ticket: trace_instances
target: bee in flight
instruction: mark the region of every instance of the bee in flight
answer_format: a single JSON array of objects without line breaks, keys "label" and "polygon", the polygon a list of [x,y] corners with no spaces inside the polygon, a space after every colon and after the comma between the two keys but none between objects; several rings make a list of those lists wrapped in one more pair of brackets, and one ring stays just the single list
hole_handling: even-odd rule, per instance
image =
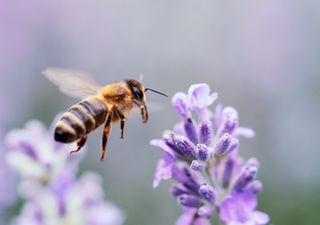
[{"label": "bee in flight", "polygon": [[148,115],[145,92],[149,90],[167,97],[167,95],[155,90],[149,88],[145,88],[141,83],[133,79],[122,80],[105,86],[101,86],[92,79],[87,73],[69,70],[53,68],[47,68],[43,73],[49,80],[58,86],[61,92],[69,96],[82,99],[81,101],[73,105],[62,115],[55,128],[54,137],[56,141],[64,143],[69,143],[77,141],[77,149],[69,153],[79,152],[86,142],[88,134],[104,123],[101,147],[101,161],[104,160],[106,153],[106,147],[112,123],[120,123],[120,138],[124,138],[124,129],[126,118],[133,110],[136,107],[140,108],[142,120],[143,123],[147,123]]}]

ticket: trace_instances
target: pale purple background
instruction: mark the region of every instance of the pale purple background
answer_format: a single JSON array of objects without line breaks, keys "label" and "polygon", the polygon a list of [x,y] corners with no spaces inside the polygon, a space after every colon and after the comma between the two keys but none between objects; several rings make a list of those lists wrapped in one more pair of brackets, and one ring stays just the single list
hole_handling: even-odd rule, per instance
[{"label": "pale purple background", "polygon": [[[40,74],[46,66],[54,66],[87,70],[93,73],[96,79],[103,83],[107,83],[124,78],[138,78],[140,73],[144,74],[144,82],[146,86],[161,90],[171,96],[178,91],[186,91],[191,83],[207,82],[219,95],[218,102],[236,107],[239,111],[242,125],[256,129],[257,137],[252,140],[242,140],[240,149],[246,157],[255,156],[262,162],[259,178],[264,182],[265,190],[260,196],[260,209],[269,213],[274,224],[296,224],[313,225],[320,221],[317,209],[319,205],[319,148],[316,144],[319,139],[320,89],[320,2],[315,0],[300,1],[296,0],[231,1],[217,0],[192,1],[188,0],[168,1],[66,0],[44,1],[0,0],[0,125],[5,131],[13,127],[22,127],[27,120],[33,118],[41,119],[48,125],[57,113],[66,109],[76,101],[63,95]],[[118,204],[128,215],[126,224],[172,224],[181,213],[173,199],[167,193],[168,183],[155,190],[151,188],[153,174],[160,151],[148,145],[149,140],[160,135],[164,129],[170,129],[178,118],[171,109],[170,100],[149,93],[148,100],[160,103],[165,110],[150,112],[150,122],[143,126],[138,115],[128,118],[124,141],[119,139],[119,130],[116,126],[110,138],[108,157],[104,163],[98,162],[99,152],[100,130],[90,136],[87,158],[82,165],[82,170],[95,169],[104,176],[108,199]]]}]

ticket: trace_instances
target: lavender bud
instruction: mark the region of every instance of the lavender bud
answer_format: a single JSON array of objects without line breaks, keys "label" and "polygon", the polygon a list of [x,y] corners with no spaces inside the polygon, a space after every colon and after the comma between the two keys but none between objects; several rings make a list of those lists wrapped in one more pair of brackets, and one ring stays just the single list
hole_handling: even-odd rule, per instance
[{"label": "lavender bud", "polygon": [[181,195],[177,198],[178,203],[183,206],[189,207],[193,207],[197,208],[201,206],[202,204],[203,206],[203,202],[197,197],[193,195],[183,194]]},{"label": "lavender bud", "polygon": [[235,129],[238,125],[238,120],[233,119],[229,119],[225,121],[224,122],[222,126],[222,132],[221,130],[222,135],[223,133],[227,133],[232,134],[235,130]]},{"label": "lavender bud", "polygon": [[183,172],[186,177],[186,178],[182,183],[184,187],[185,187],[192,192],[197,195],[198,195],[198,191],[200,187],[200,185],[193,177],[188,169],[189,168],[184,168]]},{"label": "lavender bud", "polygon": [[201,123],[200,126],[200,136],[199,134],[200,143],[201,143],[209,145],[213,136],[212,122],[208,120],[206,121]]},{"label": "lavender bud", "polygon": [[207,146],[203,144],[199,144],[195,147],[197,147],[197,158],[202,161],[206,161],[208,159],[209,155],[209,150]]},{"label": "lavender bud", "polygon": [[168,134],[167,134],[163,136],[163,139],[166,145],[170,147],[174,152],[177,156],[181,157],[183,154],[180,150],[176,145],[174,138],[176,136],[172,133]]},{"label": "lavender bud", "polygon": [[172,178],[179,182],[179,183],[183,183],[182,184],[186,182],[189,178],[189,177],[185,175],[184,171],[183,171],[179,168],[177,166],[173,166],[172,169]]},{"label": "lavender bud", "polygon": [[218,157],[222,157],[228,154],[232,151],[237,148],[239,142],[238,139],[237,139],[233,137],[229,134],[228,133],[224,133],[221,138],[217,141],[215,148],[216,149],[215,156]]},{"label": "lavender bud", "polygon": [[258,171],[258,167],[256,164],[252,164],[250,163],[252,162],[248,161],[246,166],[236,181],[234,187],[235,190],[240,190],[244,189],[247,185],[255,179]]},{"label": "lavender bud", "polygon": [[202,184],[199,189],[199,193],[203,198],[212,203],[215,201],[216,195],[214,191],[210,186],[206,184]]},{"label": "lavender bud", "polygon": [[177,197],[183,194],[190,194],[188,191],[182,188],[176,186],[172,186],[171,190],[171,194],[175,197]]},{"label": "lavender bud", "polygon": [[176,136],[174,139],[175,145],[177,149],[181,152],[183,156],[190,160],[192,160],[196,159],[196,148],[194,144],[187,138],[183,136]]},{"label": "lavender bud", "polygon": [[222,113],[223,117],[229,119],[234,120],[238,120],[239,117],[238,114],[237,110],[235,108],[228,106],[226,107],[224,107],[222,111]]},{"label": "lavender bud", "polygon": [[196,128],[192,119],[191,118],[187,118],[184,122],[184,126],[185,132],[188,138],[195,144],[199,141],[198,140]]},{"label": "lavender bud", "polygon": [[258,169],[260,165],[260,164],[258,160],[255,158],[250,158],[246,163],[246,167],[253,166],[257,167]]},{"label": "lavender bud", "polygon": [[214,207],[210,204],[206,204],[202,206],[198,209],[198,211],[197,212],[200,217],[205,217],[209,218],[213,215],[214,211]]},{"label": "lavender bud", "polygon": [[179,92],[174,95],[172,99],[172,104],[176,112],[185,120],[187,119],[189,112],[189,110],[187,108],[187,95],[184,93]]},{"label": "lavender bud", "polygon": [[263,186],[261,182],[262,181],[256,180],[247,185],[247,189],[251,192],[255,194],[256,194],[262,191]]},{"label": "lavender bud", "polygon": [[222,180],[223,188],[227,189],[228,188],[230,183],[233,170],[234,166],[234,160],[230,157],[229,157],[226,162],[225,165],[224,169],[223,174]]},{"label": "lavender bud", "polygon": [[196,160],[193,160],[190,166],[192,170],[197,171],[201,171],[205,169],[205,165],[203,163]]},{"label": "lavender bud", "polygon": [[220,155],[224,154],[227,150],[231,141],[231,135],[227,133],[224,133],[217,142],[215,147],[216,149],[215,155],[216,153],[216,155]]}]

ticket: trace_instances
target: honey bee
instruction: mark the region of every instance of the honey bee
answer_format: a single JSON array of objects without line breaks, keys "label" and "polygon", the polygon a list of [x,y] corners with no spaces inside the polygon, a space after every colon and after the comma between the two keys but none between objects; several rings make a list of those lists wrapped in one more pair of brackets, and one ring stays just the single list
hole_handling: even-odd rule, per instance
[{"label": "honey bee", "polygon": [[104,123],[101,146],[101,155],[100,160],[103,161],[107,151],[106,147],[111,127],[113,123],[120,123],[120,138],[124,138],[124,130],[126,118],[136,107],[140,108],[142,120],[143,124],[148,121],[148,110],[145,102],[146,100],[145,92],[149,90],[167,97],[164,93],[145,87],[139,81],[132,79],[128,79],[102,86],[96,82],[86,73],[78,71],[69,70],[54,68],[48,68],[43,71],[43,75],[56,85],[59,86],[60,91],[65,94],[72,97],[80,98],[81,101],[71,106],[62,116],[56,125],[54,133],[54,139],[59,142],[65,143],[69,143],[77,141],[77,149],[69,153],[79,152],[86,142],[88,134]]}]

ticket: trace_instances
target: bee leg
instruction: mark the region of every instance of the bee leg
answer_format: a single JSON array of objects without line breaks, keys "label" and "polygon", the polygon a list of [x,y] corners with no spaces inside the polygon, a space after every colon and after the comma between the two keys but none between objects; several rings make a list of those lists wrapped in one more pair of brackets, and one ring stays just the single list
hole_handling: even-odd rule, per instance
[{"label": "bee leg", "polygon": [[72,151],[70,151],[69,155],[70,153],[70,155],[77,152],[81,150],[82,146],[83,147],[87,140],[87,136],[86,135],[82,137],[77,141],[77,149]]},{"label": "bee leg", "polygon": [[124,136],[124,131],[125,121],[126,119],[122,112],[117,108],[115,108],[115,111],[120,118],[120,126],[121,134],[120,138],[122,138],[123,140]]},{"label": "bee leg", "polygon": [[103,131],[102,140],[101,151],[101,155],[100,160],[103,161],[105,157],[106,153],[106,146],[111,127],[111,113],[108,113]]},{"label": "bee leg", "polygon": [[148,121],[148,113],[147,108],[144,102],[142,102],[138,100],[134,99],[134,103],[140,108],[141,112],[142,122],[145,123]]}]

